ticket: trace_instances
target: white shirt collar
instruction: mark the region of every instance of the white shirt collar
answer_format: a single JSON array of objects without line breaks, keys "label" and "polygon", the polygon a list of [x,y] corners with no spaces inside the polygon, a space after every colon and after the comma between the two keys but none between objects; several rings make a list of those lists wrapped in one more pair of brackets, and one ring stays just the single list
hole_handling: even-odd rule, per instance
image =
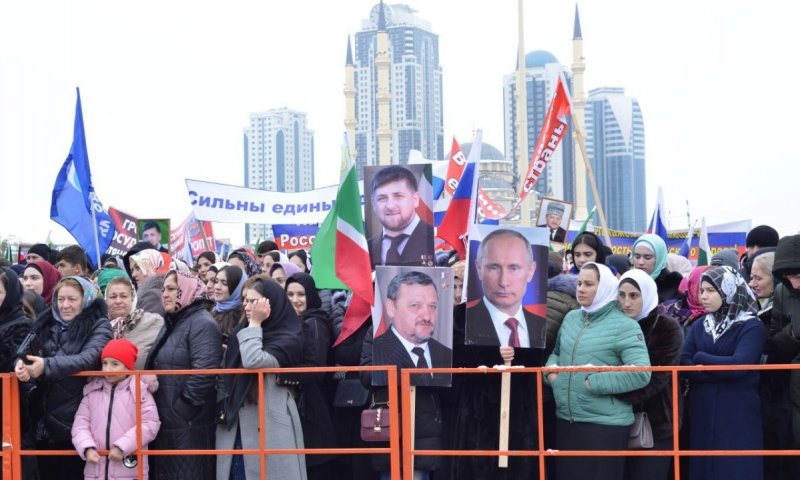
[{"label": "white shirt collar", "polygon": [[515,318],[518,322],[517,330],[521,348],[530,348],[529,334],[527,330],[527,324],[521,304],[516,313],[511,316],[500,310],[490,302],[488,298],[484,295],[483,300],[484,304],[489,312],[494,327],[498,336],[501,345],[508,345],[511,333],[510,328],[504,324],[510,318]]}]

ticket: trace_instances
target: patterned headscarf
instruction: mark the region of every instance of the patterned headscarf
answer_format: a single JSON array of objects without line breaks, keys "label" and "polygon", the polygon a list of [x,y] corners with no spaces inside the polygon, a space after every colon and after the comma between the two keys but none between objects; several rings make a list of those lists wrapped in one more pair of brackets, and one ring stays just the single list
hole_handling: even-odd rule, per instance
[{"label": "patterned headscarf", "polygon": [[146,278],[150,277],[154,275],[168,272],[170,270],[171,258],[169,254],[152,249],[145,249],[131,256],[130,260],[136,263]]},{"label": "patterned headscarf", "polygon": [[658,295],[657,286],[654,280],[645,272],[639,269],[630,269],[621,276],[619,280],[619,285],[626,283],[630,283],[641,292],[643,303],[641,311],[635,318],[638,322],[649,315],[652,311],[658,307]]},{"label": "patterned headscarf", "polygon": [[178,287],[177,305],[176,312],[190,305],[196,300],[206,298],[206,284],[193,275],[175,271],[176,280]]},{"label": "patterned headscarf", "polygon": [[666,244],[662,238],[654,234],[644,234],[637,239],[632,248],[632,251],[635,252],[637,245],[643,245],[655,254],[655,263],[653,271],[648,274],[655,280],[661,273],[667,265],[667,255],[668,253]]},{"label": "patterned headscarf", "polygon": [[245,265],[245,272],[249,278],[250,277],[261,274],[262,272],[261,267],[257,261],[255,256],[250,252],[246,249],[238,249],[229,255],[228,260],[233,257],[241,260]]},{"label": "patterned headscarf", "polygon": [[705,331],[711,335],[714,342],[728,331],[732,325],[754,318],[760,310],[756,299],[745,280],[739,272],[728,266],[715,266],[707,270],[702,276],[702,280],[711,283],[720,295],[722,299],[722,305],[717,312],[708,312],[704,320]]},{"label": "patterned headscarf", "polygon": [[593,262],[588,262],[582,266],[582,271],[588,265],[595,265],[599,272],[599,281],[596,293],[591,305],[587,307],[581,307],[582,310],[588,313],[594,313],[617,299],[618,289],[618,281],[616,277],[607,266]]},{"label": "patterned headscarf", "polygon": [[[85,309],[99,296],[99,291],[97,287],[83,277],[75,276],[69,276],[62,279],[59,283],[62,283],[67,280],[75,280],[81,287],[83,298],[81,311]],[[56,289],[54,289],[52,304],[52,312],[56,320],[66,327],[69,322],[65,322],[61,316],[58,306]]]}]

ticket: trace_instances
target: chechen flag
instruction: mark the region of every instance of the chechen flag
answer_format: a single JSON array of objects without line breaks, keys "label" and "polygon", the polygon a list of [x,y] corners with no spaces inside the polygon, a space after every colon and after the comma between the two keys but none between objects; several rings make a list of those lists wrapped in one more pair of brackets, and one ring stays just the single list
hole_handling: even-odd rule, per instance
[{"label": "chechen flag", "polygon": [[478,162],[480,158],[482,146],[482,130],[478,129],[476,133],[475,140],[470,150],[466,166],[463,172],[438,231],[437,236],[445,241],[456,250],[461,259],[466,259],[466,239],[469,225],[475,221],[475,214],[477,202],[472,200],[477,198]]},{"label": "chechen flag", "polygon": [[703,217],[701,224],[701,233],[699,239],[699,251],[698,255],[697,266],[705,266],[710,265],[711,258],[712,258],[708,235],[708,229],[707,229],[705,217]]},{"label": "chechen flag", "polygon": [[351,291],[353,295],[343,321],[341,332],[334,345],[338,345],[361,327],[370,314],[373,301],[373,290],[370,261],[365,233],[356,168],[352,160],[346,136],[343,148],[341,179],[335,205],[320,227],[311,250],[311,255],[315,262],[312,274],[318,288],[341,288],[342,284]]}]

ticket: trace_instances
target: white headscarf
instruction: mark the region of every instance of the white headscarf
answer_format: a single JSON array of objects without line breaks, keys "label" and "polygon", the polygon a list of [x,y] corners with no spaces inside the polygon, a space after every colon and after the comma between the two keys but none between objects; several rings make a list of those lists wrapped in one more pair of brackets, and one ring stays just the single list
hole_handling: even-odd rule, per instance
[{"label": "white headscarf", "polygon": [[686,258],[680,255],[672,253],[668,253],[667,266],[667,270],[671,272],[677,272],[681,274],[684,278],[688,277],[691,272],[693,267],[690,261]]},{"label": "white headscarf", "polygon": [[648,316],[658,305],[658,295],[657,286],[654,280],[644,270],[636,269],[631,269],[621,276],[619,280],[619,285],[622,285],[623,281],[627,279],[631,280],[636,288],[641,292],[643,302],[641,312],[634,318],[639,321]]},{"label": "white headscarf", "polygon": [[581,269],[582,272],[587,265],[595,265],[599,272],[599,281],[596,293],[592,303],[589,307],[581,307],[582,310],[588,313],[593,313],[599,310],[608,304],[616,300],[618,293],[618,281],[616,277],[607,266],[593,262],[587,262]]}]

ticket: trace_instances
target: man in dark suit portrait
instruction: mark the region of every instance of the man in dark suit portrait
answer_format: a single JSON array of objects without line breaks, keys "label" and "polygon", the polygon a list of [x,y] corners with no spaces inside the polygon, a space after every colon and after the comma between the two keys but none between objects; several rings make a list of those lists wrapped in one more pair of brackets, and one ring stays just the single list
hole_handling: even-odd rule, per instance
[{"label": "man in dark suit portrait", "polygon": [[[396,365],[400,368],[449,368],[452,364],[452,350],[431,337],[436,325],[438,306],[438,296],[436,287],[431,277],[424,273],[416,271],[409,271],[397,275],[391,280],[387,289],[386,308],[391,327],[373,341],[373,365]],[[450,374],[416,374],[411,376],[411,384],[421,386],[447,386],[451,384]],[[380,372],[385,379],[385,372]]]},{"label": "man in dark suit portrait", "polygon": [[546,319],[522,309],[522,303],[527,287],[535,272],[536,266],[529,241],[521,233],[508,229],[499,229],[493,231],[483,239],[478,251],[476,265],[484,296],[478,303],[467,309],[466,318],[465,345],[504,346],[527,348],[541,348],[545,347]]},{"label": "man in dark suit portrait", "polygon": [[432,266],[433,254],[433,226],[426,223],[415,213],[420,201],[417,179],[409,169],[398,165],[394,165],[378,170],[371,182],[371,201],[372,209],[382,226],[382,230],[374,234],[369,240],[368,245],[372,266],[383,265]]},{"label": "man in dark suit portrait", "polygon": [[560,243],[565,243],[566,237],[566,230],[561,227],[563,216],[565,212],[565,205],[558,202],[549,201],[546,206],[545,224],[537,226],[548,228],[550,232],[549,237],[551,242]]}]

